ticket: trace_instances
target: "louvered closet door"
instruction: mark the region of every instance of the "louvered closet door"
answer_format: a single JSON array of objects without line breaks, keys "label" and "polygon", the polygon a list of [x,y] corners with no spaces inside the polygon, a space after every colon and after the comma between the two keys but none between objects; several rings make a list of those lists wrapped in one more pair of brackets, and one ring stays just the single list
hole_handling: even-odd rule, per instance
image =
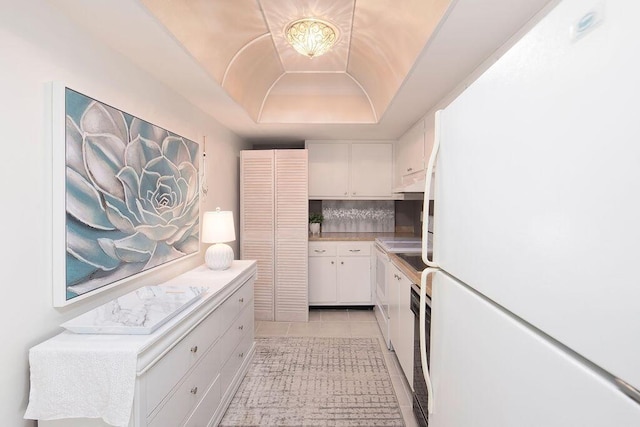
[{"label": "louvered closet door", "polygon": [[252,259],[257,260],[257,277],[254,287],[254,307],[256,320],[274,320],[275,289],[274,284],[274,213],[274,161],[273,151],[241,151],[241,174],[240,197],[241,203],[240,226],[240,259]]},{"label": "louvered closet door", "polygon": [[276,189],[275,196],[276,227],[275,236],[276,251],[275,270],[276,282],[275,320],[280,321],[308,321],[308,169],[307,150],[275,150],[276,169],[275,174]]}]

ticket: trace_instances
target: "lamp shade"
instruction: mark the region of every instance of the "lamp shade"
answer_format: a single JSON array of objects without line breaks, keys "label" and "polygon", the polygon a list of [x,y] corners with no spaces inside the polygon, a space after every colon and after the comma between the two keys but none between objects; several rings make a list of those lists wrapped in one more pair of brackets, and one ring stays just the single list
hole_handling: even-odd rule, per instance
[{"label": "lamp shade", "polygon": [[203,224],[201,240],[204,243],[221,243],[234,241],[236,240],[233,214],[231,211],[221,211],[219,207],[214,211],[209,211],[204,213],[203,220]]}]

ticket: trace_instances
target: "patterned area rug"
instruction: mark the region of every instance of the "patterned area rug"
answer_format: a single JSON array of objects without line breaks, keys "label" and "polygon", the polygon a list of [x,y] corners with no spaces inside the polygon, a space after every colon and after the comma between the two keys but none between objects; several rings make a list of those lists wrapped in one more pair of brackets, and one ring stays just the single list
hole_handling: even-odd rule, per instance
[{"label": "patterned area rug", "polygon": [[405,426],[378,340],[374,338],[273,337],[269,338],[256,338],[256,352],[247,374],[221,422],[221,426]]}]

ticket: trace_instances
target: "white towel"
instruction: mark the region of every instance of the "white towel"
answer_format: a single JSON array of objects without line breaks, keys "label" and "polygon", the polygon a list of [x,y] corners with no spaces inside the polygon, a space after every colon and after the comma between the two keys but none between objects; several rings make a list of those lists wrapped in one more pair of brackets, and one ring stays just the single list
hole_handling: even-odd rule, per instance
[{"label": "white towel", "polygon": [[118,346],[116,342],[96,340],[95,346],[81,347],[72,342],[52,340],[32,348],[29,352],[31,375],[31,384],[29,404],[25,414],[25,419],[49,420],[69,418],[100,418],[110,425],[121,427],[129,424],[133,405],[137,357],[136,351],[126,346]]}]

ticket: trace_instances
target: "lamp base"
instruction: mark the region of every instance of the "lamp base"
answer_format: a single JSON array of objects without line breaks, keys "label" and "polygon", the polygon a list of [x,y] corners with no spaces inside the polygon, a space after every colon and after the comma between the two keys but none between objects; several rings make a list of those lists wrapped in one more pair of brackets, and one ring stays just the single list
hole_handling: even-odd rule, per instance
[{"label": "lamp base", "polygon": [[213,270],[223,270],[227,269],[231,266],[234,256],[233,249],[229,245],[222,243],[216,243],[208,248],[205,254],[205,262],[208,267]]}]

